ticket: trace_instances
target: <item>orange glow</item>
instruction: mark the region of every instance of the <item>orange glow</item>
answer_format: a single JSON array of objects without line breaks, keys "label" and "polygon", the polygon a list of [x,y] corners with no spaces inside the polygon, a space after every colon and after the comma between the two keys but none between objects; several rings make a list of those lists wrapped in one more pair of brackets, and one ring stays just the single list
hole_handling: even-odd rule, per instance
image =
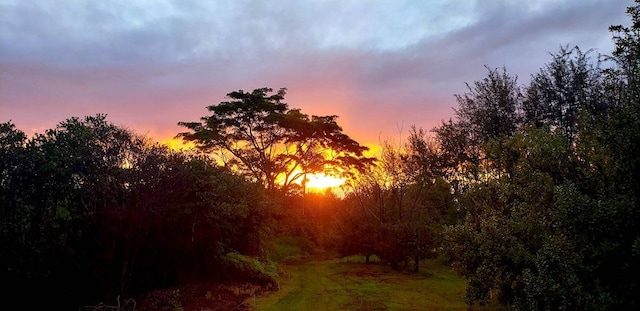
[{"label": "orange glow", "polygon": [[322,191],[328,188],[332,188],[341,186],[345,183],[346,179],[333,176],[326,175],[322,173],[315,174],[311,174],[307,176],[307,180],[306,185],[307,189],[314,191]]},{"label": "orange glow", "polygon": [[361,144],[369,148],[369,150],[368,150],[363,153],[365,157],[378,157],[381,155],[382,149],[383,149],[381,144],[379,143],[364,143],[366,144]]},{"label": "orange glow", "polygon": [[177,151],[193,149],[195,145],[191,142],[184,143],[183,139],[177,138],[168,138],[170,139],[165,139],[161,141],[161,144],[166,145],[169,149]]}]

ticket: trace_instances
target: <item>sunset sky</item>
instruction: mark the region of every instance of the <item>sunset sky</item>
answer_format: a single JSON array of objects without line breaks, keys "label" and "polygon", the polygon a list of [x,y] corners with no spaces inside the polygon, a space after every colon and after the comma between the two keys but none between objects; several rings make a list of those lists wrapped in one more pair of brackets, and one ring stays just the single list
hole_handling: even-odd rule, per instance
[{"label": "sunset sky", "polygon": [[609,54],[613,46],[608,28],[612,24],[629,24],[625,9],[633,0],[524,0],[308,1],[215,1],[151,0],[144,1],[0,0],[0,122],[13,121],[18,128],[30,134],[43,131],[70,117],[107,113],[109,121],[161,141],[171,138],[184,129],[177,126],[178,121],[195,121],[207,114],[205,107],[225,100],[225,94],[240,89],[247,91],[262,87],[289,88],[284,102],[309,114],[322,115],[335,114],[347,134],[364,144],[375,144],[381,139],[406,136],[410,125],[431,129],[437,122],[450,118],[456,105],[454,94],[466,92],[465,84],[481,79],[487,74],[484,66],[504,67],[523,84],[563,45],[578,45],[582,50],[595,49],[595,53]]}]

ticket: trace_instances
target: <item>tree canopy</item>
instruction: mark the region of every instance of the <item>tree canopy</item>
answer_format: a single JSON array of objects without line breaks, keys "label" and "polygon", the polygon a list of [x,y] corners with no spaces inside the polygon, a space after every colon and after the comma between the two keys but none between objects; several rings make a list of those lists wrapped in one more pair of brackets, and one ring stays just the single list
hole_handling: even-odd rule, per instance
[{"label": "tree canopy", "polygon": [[372,163],[373,159],[365,157],[362,152],[369,150],[345,134],[337,122],[337,116],[312,116],[302,113],[300,109],[292,109],[283,101],[287,89],[281,88],[274,95],[272,88],[258,88],[249,93],[239,89],[226,95],[231,100],[207,107],[211,114],[201,118],[201,122],[178,122],[182,126],[190,130],[177,135],[187,141],[194,142],[199,150],[217,155],[224,164],[262,184],[269,189],[282,188],[288,191],[297,181],[304,186],[306,175],[316,173],[341,176],[349,176],[354,170],[360,170]]},{"label": "tree canopy", "polygon": [[469,166],[484,177],[462,179],[464,186],[456,198],[458,208],[464,215],[464,222],[445,229],[444,248],[455,267],[468,279],[467,297],[469,304],[494,299],[512,310],[635,310],[639,307],[640,287],[638,283],[640,247],[640,165],[640,128],[638,86],[639,62],[640,0],[635,5],[627,10],[633,22],[631,27],[616,26],[610,27],[616,47],[612,56],[606,56],[611,67],[602,69],[600,58],[594,62],[578,48],[562,48],[522,89],[523,99],[514,102],[515,109],[504,110],[506,120],[519,120],[514,123],[501,121],[501,125],[509,125],[509,130],[474,140],[487,119],[486,112],[499,105],[503,92],[498,88],[478,88],[497,77],[491,70],[488,77],[475,85],[475,91],[464,96],[455,119],[434,129],[437,141],[443,142],[443,156],[457,160],[444,162],[459,176],[468,176]]},{"label": "tree canopy", "polygon": [[11,122],[0,123],[0,253],[0,277],[11,284],[6,295],[18,297],[37,290],[41,299],[21,301],[21,306],[27,309],[61,308],[78,310],[79,304],[113,299],[118,295],[126,296],[184,282],[217,279],[229,276],[224,256],[230,252],[249,255],[259,255],[272,209],[261,185],[249,182],[220,167],[208,158],[175,152],[106,121],[105,114],[81,118],[71,118],[42,134],[29,138]]}]

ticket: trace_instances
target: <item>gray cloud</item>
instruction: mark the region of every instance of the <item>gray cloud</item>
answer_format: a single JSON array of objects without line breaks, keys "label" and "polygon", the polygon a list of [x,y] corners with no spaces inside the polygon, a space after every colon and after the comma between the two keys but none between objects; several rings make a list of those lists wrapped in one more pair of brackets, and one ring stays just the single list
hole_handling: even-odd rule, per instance
[{"label": "gray cloud", "polygon": [[560,45],[578,45],[585,50],[591,47],[608,54],[611,44],[607,26],[626,22],[625,7],[633,4],[631,0],[535,1],[362,1],[219,1],[206,3],[194,1],[19,1],[0,0],[0,113],[3,119],[12,119],[23,130],[43,130],[68,117],[102,112],[110,114],[112,120],[158,136],[175,134],[177,121],[196,119],[206,113],[203,107],[221,101],[226,93],[239,88],[248,89],[265,86],[290,88],[288,100],[293,106],[315,114],[338,114],[346,130],[357,138],[369,140],[380,135],[395,135],[399,124],[415,124],[428,128],[449,117],[454,102],[453,94],[466,91],[463,83],[481,79],[486,72],[483,66],[499,67],[504,65],[523,82],[549,59],[548,53],[557,51]]}]

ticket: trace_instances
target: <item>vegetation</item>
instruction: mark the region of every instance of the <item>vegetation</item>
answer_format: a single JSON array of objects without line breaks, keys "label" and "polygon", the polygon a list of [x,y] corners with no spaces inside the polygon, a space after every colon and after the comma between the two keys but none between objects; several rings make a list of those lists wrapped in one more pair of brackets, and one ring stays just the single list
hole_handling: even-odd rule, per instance
[{"label": "vegetation", "polygon": [[422,273],[418,274],[396,271],[385,265],[377,264],[365,265],[363,256],[358,257],[350,257],[340,260],[314,260],[288,264],[281,267],[285,270],[281,278],[281,288],[277,292],[259,297],[253,302],[255,310],[422,310],[467,310],[464,298],[465,281],[453,273],[445,263],[436,259],[422,262]]},{"label": "vegetation", "polygon": [[[467,300],[483,302],[494,296],[503,304],[517,310],[525,309],[546,310],[554,309],[629,310],[638,308],[640,290],[637,277],[640,270],[638,251],[640,211],[638,172],[639,110],[637,76],[640,21],[637,6],[628,9],[633,21],[632,28],[617,26],[611,28],[617,48],[609,60],[614,62],[613,67],[603,69],[578,48],[562,48],[532,79],[531,84],[519,90],[508,75],[497,75],[491,69],[488,78],[476,84],[466,95],[458,97],[461,106],[456,112],[456,119],[436,129],[439,141],[464,140],[464,144],[445,145],[447,153],[454,154],[463,190],[459,197],[460,208],[465,212],[464,223],[446,228],[445,248],[459,271],[468,278]],[[486,98],[497,98],[496,102],[509,102],[508,109],[496,109]],[[494,128],[489,121],[501,117],[506,128]]]},{"label": "vegetation", "polygon": [[[453,117],[429,131],[413,127],[407,140],[396,146],[386,141],[377,159],[365,157],[365,148],[342,132],[335,116],[309,116],[283,102],[286,90],[258,89],[248,93],[241,90],[229,93],[230,101],[207,107],[211,114],[198,122],[179,122],[189,130],[178,135],[198,147],[191,152],[177,152],[108,122],[105,115],[66,119],[55,128],[29,138],[10,121],[0,124],[0,275],[10,286],[5,291],[9,297],[37,291],[41,298],[23,302],[26,309],[58,308],[73,309],[106,301],[129,302],[144,310],[129,298],[158,289],[204,282],[252,282],[232,297],[255,296],[262,289],[281,289],[255,302],[258,310],[319,308],[319,303],[330,309],[462,309],[468,306],[488,305],[511,310],[635,310],[640,308],[640,2],[627,10],[633,25],[611,27],[615,49],[610,56],[596,56],[577,47],[562,47],[524,86],[504,68],[487,68],[487,75],[456,96],[458,106]],[[316,173],[349,177],[343,195],[306,193],[306,176]],[[184,293],[174,289],[171,307],[181,310]],[[314,260],[318,255],[335,253],[347,259]],[[207,301],[213,301],[215,295],[205,290]],[[348,263],[358,257],[363,263]],[[451,266],[462,278],[452,274]]]},{"label": "vegetation", "polygon": [[303,186],[308,174],[323,173],[334,175],[348,175],[352,169],[362,169],[373,160],[362,156],[368,148],[360,145],[342,132],[342,128],[336,122],[337,116],[309,116],[296,109],[290,109],[283,101],[287,89],[280,89],[275,95],[268,95],[270,88],[261,88],[248,93],[241,90],[226,94],[232,100],[208,107],[212,114],[202,118],[202,122],[180,122],[179,124],[191,130],[178,135],[186,140],[196,143],[197,148],[206,152],[218,152],[219,157],[226,165],[264,185],[269,189],[280,187],[287,191],[297,182],[302,182]]},{"label": "vegetation", "polygon": [[10,295],[37,290],[44,298],[25,302],[29,304],[60,302],[61,307],[68,308],[97,300],[112,301],[119,295],[126,296],[182,282],[221,278],[221,262],[225,254],[236,251],[249,255],[258,255],[272,208],[262,188],[233,174],[204,157],[173,152],[161,146],[152,144],[128,131],[108,123],[103,115],[82,119],[72,118],[59,124],[57,128],[29,139],[11,123],[2,124],[0,138],[2,154],[1,179],[0,258],[3,279],[13,285],[8,289]]},{"label": "vegetation", "polygon": [[396,269],[401,265],[407,265],[409,260],[413,261],[414,272],[418,272],[421,259],[434,257],[438,254],[439,238],[443,224],[454,221],[450,215],[455,214],[452,196],[449,183],[441,177],[434,174],[431,162],[423,162],[421,156],[429,156],[417,149],[427,145],[421,132],[413,131],[411,141],[415,144],[409,146],[410,150],[406,151],[393,149],[389,144],[385,144],[378,165],[361,177],[344,200],[344,211],[339,223],[339,250],[342,255],[364,255],[366,259],[375,254]]}]

